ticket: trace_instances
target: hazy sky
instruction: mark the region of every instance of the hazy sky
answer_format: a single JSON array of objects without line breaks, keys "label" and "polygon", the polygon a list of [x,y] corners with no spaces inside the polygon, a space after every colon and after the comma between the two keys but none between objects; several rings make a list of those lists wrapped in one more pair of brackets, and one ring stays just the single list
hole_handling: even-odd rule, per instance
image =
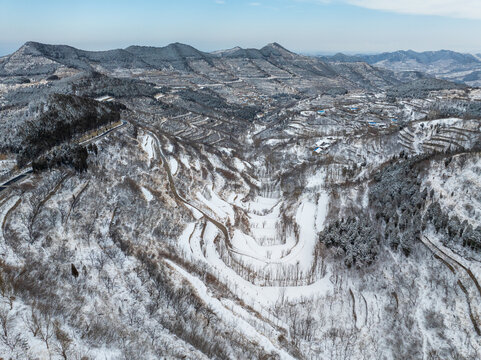
[{"label": "hazy sky", "polygon": [[97,50],[124,47],[134,44],[142,45],[163,46],[173,42],[184,42],[206,51],[238,46],[247,47],[260,47],[271,42],[278,42],[290,50],[301,52],[376,52],[402,49],[425,50],[449,49],[459,51],[481,53],[481,0],[257,0],[253,1],[235,0],[138,0],[134,1],[118,0],[0,0],[0,55],[11,53],[27,41],[31,40],[47,43],[66,44],[89,50]]}]

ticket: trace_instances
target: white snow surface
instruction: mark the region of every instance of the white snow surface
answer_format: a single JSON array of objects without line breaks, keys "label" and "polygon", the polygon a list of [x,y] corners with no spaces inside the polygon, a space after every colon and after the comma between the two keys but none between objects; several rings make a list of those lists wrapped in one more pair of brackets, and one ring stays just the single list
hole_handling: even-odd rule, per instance
[{"label": "white snow surface", "polygon": [[219,219],[225,220],[229,219],[233,225],[235,217],[233,207],[225,201],[218,196],[212,189],[212,187],[205,187],[203,195],[201,192],[197,192],[196,195],[198,200],[209,208],[214,213],[216,218]]},{"label": "white snow surface", "polygon": [[147,189],[145,187],[141,186],[141,190],[144,197],[147,201],[148,202],[152,201],[154,197],[151,192]]},{"label": "white snow surface", "polygon": [[228,323],[236,324],[236,326],[244,335],[260,345],[268,352],[274,351],[279,352],[281,359],[295,359],[286,352],[275,347],[271,341],[271,340],[264,336],[240,316],[236,314],[223,305],[220,300],[211,296],[208,289],[202,281],[196,277],[192,275],[170,260],[165,261],[189,281],[196,290],[199,296],[217,315]]},{"label": "white snow surface", "polygon": [[154,139],[148,134],[144,134],[141,139],[141,143],[142,149],[146,152],[148,156],[149,162],[153,159],[155,158],[154,143]]},{"label": "white snow surface", "polygon": [[172,157],[170,157],[168,158],[170,170],[173,176],[174,175],[177,173],[178,169],[178,163],[176,159]]}]

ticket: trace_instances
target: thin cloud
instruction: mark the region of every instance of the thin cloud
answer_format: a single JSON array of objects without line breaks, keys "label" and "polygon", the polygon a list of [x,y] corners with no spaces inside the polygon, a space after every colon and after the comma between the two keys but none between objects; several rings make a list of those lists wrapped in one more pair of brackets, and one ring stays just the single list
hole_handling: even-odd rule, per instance
[{"label": "thin cloud", "polygon": [[339,3],[345,3],[364,8],[403,14],[416,15],[424,15],[441,16],[454,18],[477,19],[481,19],[481,0],[292,0],[298,3],[315,3],[325,5]]},{"label": "thin cloud", "polygon": [[472,19],[481,19],[481,1],[477,0],[393,0],[347,0],[347,2],[353,5],[365,8],[405,14],[420,15],[430,15],[450,17]]},{"label": "thin cloud", "polygon": [[225,1],[223,0],[215,0],[215,3],[220,5],[224,5],[225,3]]},{"label": "thin cloud", "polygon": [[250,2],[249,5],[252,6],[261,6],[261,3],[259,2]]}]

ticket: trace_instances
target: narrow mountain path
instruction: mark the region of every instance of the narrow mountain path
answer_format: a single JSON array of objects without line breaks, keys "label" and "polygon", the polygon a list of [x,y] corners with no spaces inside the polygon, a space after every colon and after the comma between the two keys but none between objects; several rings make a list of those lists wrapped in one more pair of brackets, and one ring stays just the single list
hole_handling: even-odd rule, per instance
[{"label": "narrow mountain path", "polygon": [[[256,341],[267,351],[274,351],[278,353],[282,359],[292,359],[294,358],[274,342],[265,334],[254,328],[246,319],[225,306],[218,298],[212,296],[203,282],[195,276],[189,273],[180,265],[169,259],[164,260],[191,284],[196,290],[200,298],[207,304],[221,317],[234,319],[244,330],[248,337]],[[160,140],[153,130],[136,123],[134,124],[143,130],[155,140],[158,157],[166,172],[168,177],[169,187],[175,199],[188,208],[192,208],[199,212],[203,216],[206,221],[211,223],[224,234],[227,244],[230,244],[229,236],[227,228],[221,223],[211,217],[178,194],[170,168],[169,163],[162,151]],[[189,235],[189,245],[192,251],[191,239],[197,227],[196,224]],[[203,238],[205,230],[205,223],[203,224],[201,238]],[[280,331],[276,325],[270,324],[278,331]],[[258,313],[257,316],[262,316]]]},{"label": "narrow mountain path", "polygon": [[481,318],[480,311],[481,288],[478,281],[471,270],[449,255],[433,243],[427,236],[423,236],[421,240],[426,247],[433,253],[434,257],[441,261],[454,275],[458,277],[457,284],[465,295],[467,300],[469,316],[475,330],[478,336],[481,336],[481,330],[479,322]]},{"label": "narrow mountain path", "polygon": [[188,207],[193,208],[202,214],[207,220],[213,224],[223,233],[226,240],[227,247],[231,247],[229,234],[227,228],[223,224],[216,220],[211,217],[203,211],[194,205],[188,202],[188,201],[178,194],[170,168],[169,163],[166,158],[161,149],[161,145],[160,141],[158,137],[153,130],[150,129],[137,123],[135,125],[139,127],[151,136],[153,137],[157,145],[158,153],[161,160],[161,165],[163,165],[168,177],[170,189],[175,199]]},{"label": "narrow mountain path", "polygon": [[8,209],[8,210],[5,214],[2,221],[2,235],[3,237],[8,219],[8,218],[11,214],[20,204],[22,199],[20,198],[18,198],[16,202],[13,205],[13,206]]},{"label": "narrow mountain path", "polygon": [[354,327],[357,328],[357,319],[356,306],[355,297],[353,292],[351,288],[349,288],[349,292],[352,300],[352,314],[354,323]]},{"label": "narrow mountain path", "polygon": [[[270,260],[252,254],[246,253],[233,246],[229,232],[226,226],[186,199],[178,193],[169,163],[162,150],[161,142],[155,130],[143,124],[130,120],[131,123],[144,131],[149,136],[153,138],[157,149],[155,149],[156,157],[160,162],[166,172],[168,177],[169,187],[175,200],[190,210],[194,209],[204,217],[207,221],[211,223],[224,235],[225,245],[228,251],[228,261],[222,260],[226,265],[229,261],[235,264],[238,268],[250,274],[253,270],[248,267],[240,260],[233,256],[233,254],[259,262],[271,266],[278,266],[273,272],[286,271],[292,264],[294,258],[302,256],[305,243],[305,236],[300,236],[301,241],[297,241],[282,258]],[[321,280],[323,276],[312,277],[311,273],[315,272],[315,262],[305,274],[305,278],[295,280],[296,286],[303,285],[309,285]],[[257,274],[255,281],[263,284],[273,280],[268,277],[264,278],[263,274]],[[249,283],[255,279],[248,279]]]}]

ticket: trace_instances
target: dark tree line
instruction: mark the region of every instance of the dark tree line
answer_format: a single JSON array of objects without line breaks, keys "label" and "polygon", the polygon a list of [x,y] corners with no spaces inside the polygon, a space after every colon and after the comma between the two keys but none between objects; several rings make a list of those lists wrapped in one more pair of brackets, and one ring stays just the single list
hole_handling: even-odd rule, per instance
[{"label": "dark tree line", "polygon": [[[30,161],[36,161],[40,156],[56,146],[58,146],[80,136],[87,131],[98,128],[104,125],[120,120],[120,111],[123,105],[105,103],[100,103],[92,99],[68,95],[55,94],[50,97],[47,106],[47,110],[41,114],[37,120],[26,123],[21,133],[22,141],[22,146],[17,155],[17,161],[19,166],[23,166]],[[67,160],[70,158],[83,159],[82,151],[73,146],[69,148],[75,152],[71,156],[67,156],[63,150],[62,155],[55,156],[59,161],[74,162],[74,160]],[[82,167],[82,159],[78,166]],[[39,168],[44,165],[38,164]]]},{"label": "dark tree line", "polygon": [[374,176],[369,191],[369,198],[370,208],[363,211],[359,216],[341,220],[329,225],[320,235],[320,241],[331,247],[337,247],[344,259],[345,264],[349,267],[354,265],[360,267],[370,264],[374,262],[382,244],[386,245],[396,250],[400,249],[406,256],[410,254],[412,247],[416,240],[421,237],[422,213],[427,195],[426,190],[422,191],[420,187],[421,181],[419,176],[426,159],[421,156],[405,159],[405,155],[401,152],[399,160],[394,159]]},{"label": "dark tree line", "polygon": [[371,221],[365,217],[358,218],[351,217],[336,221],[328,226],[321,235],[321,240],[329,247],[336,246],[344,258],[344,262],[346,266],[350,267],[354,265],[360,266],[369,265],[375,260],[378,253],[379,238],[376,234],[372,232]]},{"label": "dark tree line", "polygon": [[[443,212],[438,202],[434,201],[427,207],[427,200],[433,200],[434,192],[421,189],[423,171],[429,166],[430,160],[436,157],[444,159],[445,167],[449,165],[453,155],[462,150],[450,150],[443,153],[425,154],[409,158],[401,151],[399,158],[393,158],[388,165],[375,174],[369,189],[369,209],[365,209],[359,216],[346,219],[339,220],[329,225],[320,235],[320,241],[330,247],[336,247],[343,257],[345,263],[348,267],[355,265],[359,267],[370,264],[375,260],[381,245],[386,245],[395,250],[401,250],[405,256],[409,256],[415,243],[421,239],[422,231],[432,224],[434,228],[442,237],[446,243],[455,242],[476,251],[481,251],[481,227],[473,228],[466,220],[462,222],[455,216],[450,217]],[[476,144],[470,151],[478,151]]]},{"label": "dark tree line", "polygon": [[86,171],[88,167],[87,160],[88,156],[88,152],[86,147],[78,145],[65,144],[44,156],[42,156],[32,162],[32,167],[35,172],[62,166],[66,166],[74,168],[76,171],[81,172]]},{"label": "dark tree line", "polygon": [[420,239],[422,228],[422,213],[425,206],[425,202],[428,194],[426,190],[421,190],[421,173],[428,163],[428,159],[424,155],[420,155],[393,163],[382,170],[374,176],[374,181],[370,189],[369,196],[372,212],[376,221],[380,223],[379,231],[382,231],[381,236],[384,240],[386,244],[390,246],[394,249],[400,248],[407,257],[410,254],[413,244]]},{"label": "dark tree line", "polygon": [[256,106],[243,106],[227,102],[226,100],[211,90],[195,91],[188,89],[183,89],[177,93],[182,100],[186,102],[186,107],[190,109],[204,114],[209,115],[211,110],[219,111],[223,113],[227,116],[232,116],[242,120],[253,121],[255,117],[261,110],[261,108]]},{"label": "dark tree line", "polygon": [[428,78],[423,78],[412,81],[409,81],[405,83],[395,86],[387,90],[387,97],[392,99],[397,98],[415,98],[419,99],[426,98],[431,91],[447,90],[458,89],[465,89],[467,86],[463,84],[459,84],[445,80],[440,79]]},{"label": "dark tree line", "polygon": [[116,98],[128,98],[145,96],[148,97],[152,97],[160,91],[155,88],[154,84],[136,79],[110,77],[96,72],[87,72],[70,84],[67,84],[79,95],[91,97],[95,97],[105,95],[107,94]]},{"label": "dark tree line", "polygon": [[440,204],[438,202],[434,202],[428,207],[424,221],[425,226],[430,223],[431,223],[438,234],[442,235],[443,241],[445,245],[450,245],[450,243],[460,244],[463,246],[479,252],[481,249],[481,227],[479,226],[475,228],[465,220],[461,222],[456,215],[450,217],[449,215],[442,211]]},{"label": "dark tree line", "polygon": [[[161,92],[155,85],[138,79],[118,78],[111,77],[92,71],[84,71],[75,75],[54,81],[49,77],[49,82],[45,86],[40,85],[33,87],[23,87],[12,89],[4,95],[6,102],[11,106],[27,106],[34,101],[38,101],[44,99],[53,94],[73,94],[78,96],[93,97],[97,97],[105,95],[109,95],[117,99],[123,98],[144,97],[148,97],[152,98],[156,93]],[[25,81],[25,78],[17,78],[13,83],[20,83]]]}]

